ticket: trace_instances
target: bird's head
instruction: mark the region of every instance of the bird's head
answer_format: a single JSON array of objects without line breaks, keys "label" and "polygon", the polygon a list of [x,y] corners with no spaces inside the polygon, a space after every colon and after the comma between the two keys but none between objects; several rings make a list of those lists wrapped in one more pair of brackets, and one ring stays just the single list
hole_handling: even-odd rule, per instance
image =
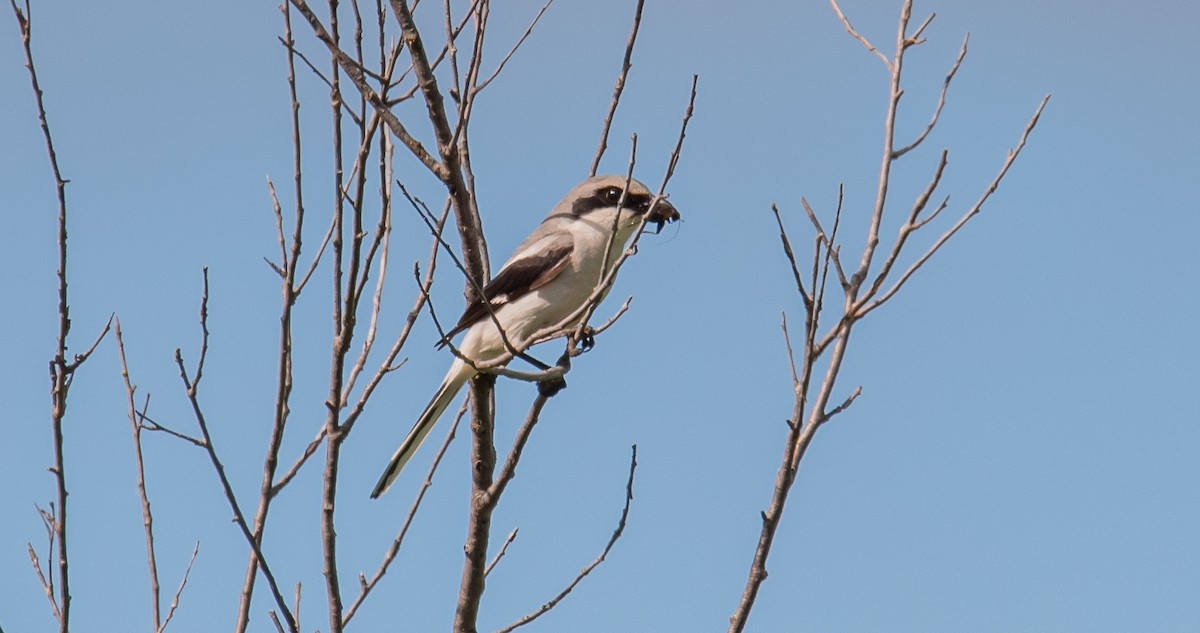
[{"label": "bird's head", "polygon": [[621,211],[631,211],[634,218],[647,214],[647,223],[657,224],[658,231],[664,224],[680,219],[681,214],[673,205],[664,198],[658,198],[640,181],[621,175],[612,174],[592,177],[579,184],[562,202],[570,204],[570,214],[576,217],[581,217],[591,212],[603,209],[611,209],[620,205]]}]

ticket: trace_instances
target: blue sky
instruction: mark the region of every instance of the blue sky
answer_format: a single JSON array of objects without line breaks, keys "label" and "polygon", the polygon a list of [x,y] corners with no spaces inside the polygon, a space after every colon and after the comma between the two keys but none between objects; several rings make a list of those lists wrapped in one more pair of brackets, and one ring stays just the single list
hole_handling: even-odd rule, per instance
[{"label": "blue sky", "polygon": [[[964,33],[972,39],[938,130],[893,174],[898,214],[925,182],[940,148],[950,147],[949,214],[976,200],[1044,93],[1054,96],[1022,157],[985,208],[893,301],[858,327],[839,383],[842,395],[861,383],[863,397],[819,433],[800,470],[750,631],[1193,631],[1200,627],[1200,390],[1198,167],[1200,148],[1197,6],[1185,1],[1099,9],[1093,2],[917,3],[917,20],[937,10],[926,44],[910,52],[899,137],[921,130]],[[623,171],[631,132],[639,135],[638,176],[658,183],[695,73],[701,90],[671,197],[686,220],[644,240],[612,296],[634,295],[633,308],[570,373],[571,387],[550,403],[496,520],[494,542],[521,528],[485,595],[480,628],[492,630],[541,605],[600,551],[620,514],[630,443],[639,447],[631,525],[610,556],[564,603],[525,631],[722,630],[738,600],[779,459],[792,394],[779,326],[781,310],[799,322],[801,310],[769,211],[778,202],[797,244],[809,243],[800,195],[829,214],[840,182],[846,185],[845,250],[858,252],[877,173],[886,83],[883,66],[845,33],[827,3],[650,2],[604,171]],[[210,269],[212,347],[202,396],[235,485],[246,500],[257,487],[271,404],[279,290],[262,257],[277,253],[266,176],[274,178],[288,204],[291,155],[279,14],[273,2],[34,4],[35,52],[69,195],[73,349],[79,351],[113,311],[121,316],[134,379],[160,420],[193,429],[172,358],[176,346],[195,359],[201,266]],[[54,341],[54,197],[13,19],[0,38],[0,298],[0,395],[8,405],[0,457],[0,625],[8,631],[50,630],[53,620],[26,556],[25,542],[45,547],[36,510],[53,495],[46,367]],[[478,106],[473,143],[479,191],[493,262],[497,266],[564,192],[586,175],[626,36],[633,4],[559,1]],[[75,379],[68,416],[74,616],[88,630],[138,630],[149,623],[142,532],[118,360],[109,339]],[[146,437],[163,587],[173,588],[197,539],[202,548],[171,631],[222,630],[233,620],[246,554],[204,454],[164,437]],[[433,325],[423,318],[405,354],[410,362],[381,389],[344,454],[339,519],[345,579],[373,568],[404,514],[424,468],[410,468],[382,501],[366,499],[375,478],[445,370]],[[396,565],[353,624],[359,630],[449,628],[460,575],[468,444],[460,433]],[[286,585],[304,583],[304,628],[326,628],[317,544],[318,475],[310,468],[277,503],[268,545]],[[318,277],[297,321],[297,387],[284,455],[295,455],[321,424],[328,355],[328,280]],[[325,91],[305,75],[308,201],[315,214],[328,199]],[[407,263],[428,251],[417,217],[397,216],[389,303],[394,327],[412,299]],[[881,47],[892,41],[898,2],[845,0],[843,10]],[[518,36],[539,5],[522,1],[493,7],[492,60]],[[506,445],[533,393],[529,385],[505,382],[499,389],[501,446]],[[459,309],[461,279],[446,265],[433,294],[445,314]],[[408,163],[415,190],[434,201],[438,188]],[[251,630],[272,630],[260,598]]]}]

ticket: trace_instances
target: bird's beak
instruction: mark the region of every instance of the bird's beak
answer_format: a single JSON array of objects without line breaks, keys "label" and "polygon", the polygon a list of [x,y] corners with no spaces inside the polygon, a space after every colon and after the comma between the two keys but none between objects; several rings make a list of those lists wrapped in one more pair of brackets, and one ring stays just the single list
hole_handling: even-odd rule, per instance
[{"label": "bird's beak", "polygon": [[659,230],[664,223],[673,222],[680,219],[681,215],[677,209],[665,199],[660,199],[654,204],[647,221],[649,223],[655,223],[659,225]]}]

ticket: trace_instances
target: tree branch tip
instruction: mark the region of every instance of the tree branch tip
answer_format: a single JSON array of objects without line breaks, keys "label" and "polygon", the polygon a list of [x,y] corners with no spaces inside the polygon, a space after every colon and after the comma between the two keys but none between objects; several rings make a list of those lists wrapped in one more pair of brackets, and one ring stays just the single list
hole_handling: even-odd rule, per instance
[{"label": "tree branch tip", "polygon": [[280,277],[285,277],[285,273],[281,267],[264,255],[263,258],[264,262]]}]

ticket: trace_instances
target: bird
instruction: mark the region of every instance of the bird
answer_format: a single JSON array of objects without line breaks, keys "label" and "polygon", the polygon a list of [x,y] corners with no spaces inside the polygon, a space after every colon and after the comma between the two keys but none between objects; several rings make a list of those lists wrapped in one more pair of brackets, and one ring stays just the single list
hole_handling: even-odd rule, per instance
[{"label": "bird", "polygon": [[[524,351],[538,332],[552,326],[573,327],[582,316],[574,317],[574,323],[564,323],[586,303],[642,223],[643,216],[661,230],[663,224],[680,219],[680,213],[673,205],[650,191],[643,183],[624,175],[600,175],[585,179],[562,198],[528,237],[516,249],[489,283],[484,286],[481,298],[468,305],[456,325],[438,342],[439,349],[460,333],[465,332],[456,357],[434,395],[396,451],[370,495],[376,499],[387,490],[457,394],[478,371],[461,358],[470,358],[477,364],[501,359],[508,354],[505,337],[517,351]],[[504,338],[497,329],[496,322],[503,327]]]}]

